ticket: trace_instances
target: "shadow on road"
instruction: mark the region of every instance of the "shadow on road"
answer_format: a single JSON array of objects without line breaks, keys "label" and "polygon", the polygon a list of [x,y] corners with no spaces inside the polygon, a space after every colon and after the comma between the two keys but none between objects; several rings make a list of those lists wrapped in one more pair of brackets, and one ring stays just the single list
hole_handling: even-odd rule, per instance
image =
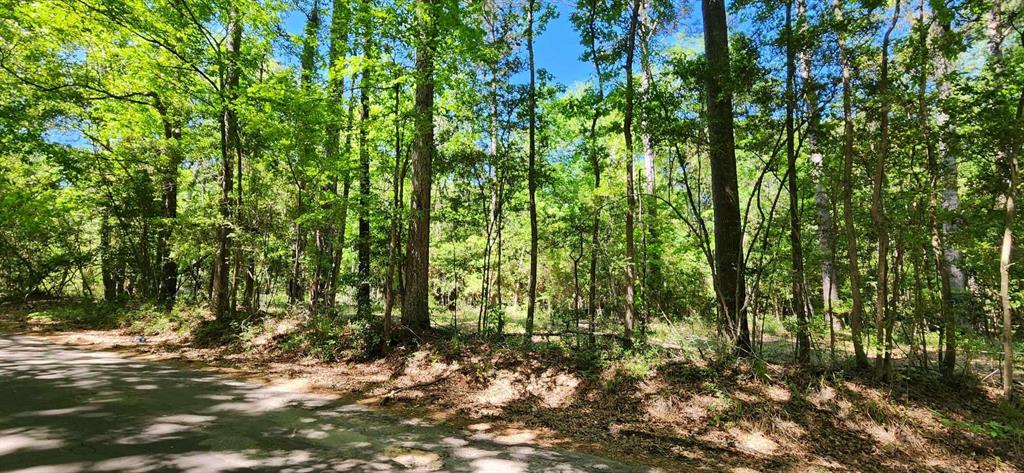
[{"label": "shadow on road", "polygon": [[554,471],[637,471],[629,467],[596,457],[505,441],[486,434],[458,430],[415,419],[403,419],[359,405],[342,403],[328,396],[284,392],[196,371],[126,359],[112,353],[96,352],[50,344],[30,337],[0,337],[0,471],[41,472],[121,471],[125,472],[172,471],[217,472],[238,470],[300,472],[325,471],[393,471],[397,470],[475,472]]}]

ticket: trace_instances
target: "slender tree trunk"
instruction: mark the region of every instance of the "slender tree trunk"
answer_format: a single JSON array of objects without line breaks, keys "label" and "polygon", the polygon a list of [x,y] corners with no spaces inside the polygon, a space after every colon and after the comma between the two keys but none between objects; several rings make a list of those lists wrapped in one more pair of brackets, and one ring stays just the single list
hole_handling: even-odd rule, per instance
[{"label": "slender tree trunk", "polygon": [[634,0],[632,5],[626,42],[625,72],[626,76],[625,93],[625,106],[623,122],[623,131],[626,153],[626,195],[627,207],[625,219],[625,246],[626,266],[625,270],[626,282],[625,290],[626,294],[624,318],[624,342],[628,347],[632,342],[635,319],[635,235],[634,220],[636,212],[636,205],[634,177],[635,173],[634,168],[635,156],[632,129],[634,110],[634,88],[633,65],[639,16],[640,0]]},{"label": "slender tree trunk", "polygon": [[390,343],[393,328],[392,313],[395,304],[398,288],[395,283],[395,274],[398,266],[400,237],[399,224],[403,209],[401,188],[404,187],[406,162],[402,159],[403,153],[401,145],[402,141],[402,123],[400,112],[401,85],[397,81],[394,86],[395,148],[394,167],[392,173],[392,192],[391,213],[389,227],[388,263],[385,276],[384,338],[384,346],[387,347]]},{"label": "slender tree trunk", "polygon": [[886,164],[889,148],[889,113],[888,86],[889,50],[891,34],[899,18],[900,2],[896,2],[890,23],[883,37],[879,81],[879,97],[881,101],[881,109],[879,123],[880,138],[874,170],[871,214],[878,238],[877,258],[878,274],[876,297],[876,331],[878,348],[875,362],[876,374],[880,376],[884,374],[884,359],[888,354],[888,348],[884,346],[888,290],[888,222],[885,214],[883,190],[886,178]]},{"label": "slender tree trunk", "polygon": [[732,94],[730,87],[728,34],[724,0],[702,0],[705,48],[707,60],[707,106],[712,174],[711,184],[714,215],[716,291],[719,311],[728,324],[737,351],[741,354],[751,354],[751,349],[745,302],[745,285],[742,250],[742,223],[740,217],[733,126]]},{"label": "slender tree trunk", "polygon": [[[1013,241],[1013,230],[1015,218],[1015,205],[1019,183],[1019,174],[1017,157],[1019,144],[1013,144],[1010,151],[1006,155],[1009,178],[1005,205],[1006,213],[1002,244],[1000,254],[1000,297],[1002,312],[1003,371],[1002,375],[1003,389],[1003,397],[1008,400],[1012,397],[1013,387],[1012,309],[1009,291],[1011,257]],[[1024,120],[1021,119],[1024,108],[1024,93],[1022,93],[1017,109],[1016,120],[1018,126],[1024,125]]]},{"label": "slender tree trunk", "polygon": [[536,127],[536,85],[534,51],[534,20],[535,0],[528,0],[527,23],[527,42],[529,75],[530,79],[528,105],[529,126],[528,135],[529,146],[528,151],[528,182],[530,225],[530,259],[527,316],[525,326],[527,343],[531,342],[534,329],[537,287],[538,233],[536,198],[536,145],[535,141]]},{"label": "slender tree trunk", "polygon": [[[921,71],[918,77],[918,115],[921,138],[926,144],[925,148],[930,174],[929,201],[927,211],[934,255],[940,283],[940,293],[941,301],[940,310],[946,335],[945,340],[949,354],[943,358],[943,370],[948,375],[952,374],[955,360],[956,326],[956,317],[953,309],[951,261],[955,260],[951,254],[956,252],[946,243],[946,231],[949,227],[940,217],[937,200],[940,184],[944,181],[948,182],[948,177],[943,176],[948,169],[940,169],[936,158],[937,154],[942,155],[944,164],[948,166],[949,161],[952,154],[948,141],[950,135],[945,130],[949,118],[940,109],[936,120],[939,126],[938,146],[936,151],[935,139],[931,135],[926,96],[927,84],[927,60],[930,55],[927,38],[928,32],[923,26],[926,20],[923,0],[918,7],[920,11],[918,21],[922,26],[918,40],[921,57]],[[940,98],[948,94],[948,85],[943,77],[938,77]],[[948,66],[948,60],[940,53],[938,66],[941,76],[945,76],[944,68]]]},{"label": "slender tree trunk", "polygon": [[[360,183],[360,189],[358,213],[358,262],[357,315],[362,318],[367,318],[371,315],[370,298],[371,289],[370,284],[370,234],[369,211],[371,189],[370,176],[370,169],[369,142],[368,138],[370,114],[369,95],[370,84],[369,69],[364,67],[361,75],[360,92],[359,149]],[[370,27],[369,12],[367,12],[364,49],[363,55],[369,59],[372,55],[372,42],[370,38],[373,33]]]},{"label": "slender tree trunk", "polygon": [[[481,280],[481,297],[478,318],[478,334],[486,330],[491,282],[492,253],[494,245],[499,205],[500,182],[502,178],[494,169],[499,164],[498,151],[499,115],[497,66],[492,64],[490,70],[491,74],[490,83],[490,110],[490,147],[489,152],[491,159],[489,174],[492,180],[491,185],[490,206],[485,208],[487,221],[483,268]],[[491,24],[491,41],[497,41],[498,37],[493,24]]]},{"label": "slender tree trunk", "polygon": [[412,145],[412,196],[410,206],[409,229],[405,270],[406,289],[403,302],[402,323],[413,331],[424,331],[430,328],[430,318],[428,302],[429,284],[430,211],[432,174],[432,160],[434,148],[433,106],[434,99],[433,56],[435,30],[434,17],[434,0],[418,0],[418,36],[416,52],[416,85],[414,111],[415,115],[414,122],[415,133]]},{"label": "slender tree trunk", "polygon": [[[597,49],[597,30],[596,26],[598,4],[597,0],[591,0],[588,15],[588,34],[590,54],[594,64],[597,81],[597,101],[594,105],[594,112],[589,129],[590,148],[589,153],[594,176],[594,190],[596,194],[601,184],[601,165],[597,139],[597,124],[601,116],[604,97],[603,92],[603,77],[601,67],[601,59]],[[600,211],[601,205],[598,197],[595,197],[595,206],[591,231],[591,245],[589,267],[588,306],[588,313],[589,323],[588,330],[590,334],[589,343],[594,346],[595,340],[594,335],[597,307],[597,281],[598,255],[600,224]]]},{"label": "slender tree trunk", "polygon": [[[341,162],[340,144],[341,120],[341,106],[344,101],[344,76],[335,72],[335,68],[341,64],[347,54],[350,13],[348,2],[341,0],[334,0],[332,7],[328,61],[329,65],[327,87],[332,103],[336,105],[326,127],[325,155],[331,167],[337,174],[337,166],[348,164]],[[315,314],[323,307],[330,307],[334,305],[336,296],[335,290],[338,260],[337,256],[341,250],[335,246],[339,226],[333,221],[334,212],[330,212],[337,203],[338,178],[336,173],[329,183],[323,189],[331,201],[324,203],[322,207],[330,216],[327,222],[321,223],[315,236],[317,245],[316,266],[310,292],[310,312]]]},{"label": "slender tree trunk", "polygon": [[237,11],[232,10],[227,23],[228,37],[226,47],[228,59],[228,67],[222,92],[223,98],[221,125],[221,151],[222,157],[221,194],[219,208],[221,222],[218,231],[218,243],[214,263],[214,276],[212,292],[213,313],[216,318],[223,319],[231,314],[233,308],[229,307],[229,261],[233,243],[231,218],[234,163],[238,147],[238,127],[234,101],[237,96],[237,91],[240,75],[240,68],[238,61],[242,36],[242,27]]},{"label": "slender tree trunk", "polygon": [[[1003,364],[1002,371],[1003,397],[1008,400],[1012,398],[1013,386],[1012,308],[1009,289],[1011,274],[1011,261],[1013,246],[1013,230],[1015,219],[1015,207],[1019,182],[1019,171],[1018,158],[1022,143],[1021,128],[1024,124],[1024,91],[1022,91],[1016,106],[1016,112],[1012,123],[1004,130],[1000,130],[999,149],[996,157],[1005,163],[1007,176],[1007,189],[1005,193],[1005,217],[1003,235],[1000,253],[1000,298],[1002,317]],[[987,27],[989,38],[989,53],[994,65],[994,73],[998,79],[1007,78],[1001,43],[1004,33],[1004,26],[1002,22],[1002,1],[996,0],[992,4],[987,21]]]},{"label": "slender tree trunk", "polygon": [[863,303],[862,299],[857,237],[853,213],[853,190],[854,130],[853,124],[851,70],[849,52],[846,46],[845,30],[846,26],[843,22],[841,0],[833,0],[833,7],[837,21],[842,25],[838,43],[840,51],[840,58],[842,73],[843,114],[844,120],[843,145],[844,166],[843,179],[843,213],[848,252],[852,306],[850,316],[851,337],[854,347],[856,365],[860,368],[866,368],[868,364],[861,333],[863,316]]},{"label": "slender tree trunk", "polygon": [[[354,112],[355,100],[348,100],[347,119],[345,135],[345,157],[342,167],[342,186],[341,207],[339,211],[338,236],[335,248],[328,298],[332,301],[336,298],[342,259],[347,242],[347,222],[352,176],[349,164],[353,155],[352,136],[354,121]],[[355,97],[355,80],[350,82],[349,97]]]},{"label": "slender tree trunk", "polygon": [[104,301],[111,302],[117,300],[119,296],[117,292],[116,275],[114,268],[116,258],[113,253],[113,247],[111,239],[111,229],[109,215],[109,211],[105,209],[102,211],[100,234],[100,251],[101,273],[103,287]]},{"label": "slender tree trunk", "polygon": [[[663,267],[658,222],[658,200],[655,196],[656,188],[656,153],[650,130],[651,121],[646,117],[642,122],[642,131],[641,140],[643,148],[646,203],[641,199],[646,221],[643,226],[645,230],[644,253],[645,257],[644,300],[645,314],[643,318],[644,333],[649,322],[651,309],[662,306],[664,287]],[[642,73],[640,79],[642,88],[648,95],[653,92],[653,77],[650,56],[650,39],[654,26],[650,24],[650,19],[647,12],[649,6],[645,3],[641,3],[640,24],[646,27],[647,34],[642,36],[640,45]]]},{"label": "slender tree trunk", "polygon": [[790,235],[792,271],[792,289],[793,307],[797,320],[797,335],[796,358],[798,363],[805,364],[810,363],[810,342],[803,285],[804,275],[801,235],[799,192],[797,181],[794,117],[796,99],[795,92],[795,50],[793,37],[792,0],[786,4],[786,147],[788,171],[788,185],[790,205]]},{"label": "slender tree trunk", "polygon": [[[822,255],[820,264],[822,305],[827,309],[829,321],[833,316],[831,307],[839,302],[839,283],[835,260],[835,227],[832,215],[832,204],[824,179],[825,164],[824,155],[821,151],[818,143],[820,132],[820,112],[817,97],[817,86],[814,82],[812,71],[811,54],[805,46],[801,46],[798,53],[800,61],[800,75],[802,80],[806,111],[808,117],[807,144],[810,151],[811,175],[814,186],[819,245]],[[806,21],[806,0],[797,0],[798,17],[804,25]],[[801,44],[810,40],[802,36]]]}]

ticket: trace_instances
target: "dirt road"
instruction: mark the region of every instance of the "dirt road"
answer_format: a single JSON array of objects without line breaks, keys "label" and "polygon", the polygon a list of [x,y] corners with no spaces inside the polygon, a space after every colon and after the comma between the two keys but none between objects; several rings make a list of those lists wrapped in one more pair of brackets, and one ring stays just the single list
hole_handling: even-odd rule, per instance
[{"label": "dirt road", "polygon": [[421,419],[405,419],[356,404],[345,403],[328,396],[289,392],[228,379],[214,374],[125,358],[115,353],[92,351],[58,345],[27,336],[0,336],[0,471],[71,473],[85,471],[185,471],[194,472],[261,471],[307,472],[324,471],[449,471],[461,472],[574,471],[640,471],[625,465],[588,455],[561,451],[437,424]]}]

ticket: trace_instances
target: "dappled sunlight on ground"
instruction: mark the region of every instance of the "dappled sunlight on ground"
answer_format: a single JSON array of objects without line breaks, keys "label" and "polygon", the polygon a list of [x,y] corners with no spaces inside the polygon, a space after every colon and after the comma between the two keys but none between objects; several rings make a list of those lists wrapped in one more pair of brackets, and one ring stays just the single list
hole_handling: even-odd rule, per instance
[{"label": "dappled sunlight on ground", "polygon": [[[17,363],[0,363],[0,377],[15,375],[16,385],[63,391],[63,397],[24,404],[22,413],[0,410],[0,439],[9,438],[17,451],[0,457],[0,471],[8,460],[43,456],[48,465],[73,471],[105,469],[145,472],[157,468],[190,469],[197,460],[219,468],[283,471],[436,469],[448,471],[597,471],[622,467],[613,462],[580,463],[554,446],[657,467],[662,471],[1014,471],[1023,457],[1019,424],[991,427],[992,421],[1010,423],[988,385],[940,379],[935,373],[898,364],[894,382],[882,382],[842,364],[816,364],[803,368],[778,361],[792,358],[790,342],[766,337],[766,352],[782,356],[744,361],[705,353],[616,354],[596,364],[568,345],[547,344],[527,351],[509,340],[467,338],[454,345],[447,337],[394,348],[387,356],[368,360],[357,356],[327,363],[275,347],[275,336],[219,346],[197,346],[185,337],[155,335],[140,344],[122,330],[55,332],[43,335],[47,341],[119,351],[120,356],[68,350],[76,355],[54,358],[64,348],[24,346],[18,350],[36,352]],[[68,449],[81,455],[82,445],[109,444],[115,453],[91,463],[52,453]],[[80,424],[94,419],[98,425],[78,436],[62,423],[64,417]],[[124,408],[153,412],[123,415]]]},{"label": "dappled sunlight on ground", "polygon": [[535,446],[530,432],[505,432],[484,428],[458,430],[423,419],[403,419],[365,406],[340,402],[336,396],[301,393],[226,379],[205,373],[129,360],[115,354],[62,347],[30,337],[0,337],[0,470],[16,472],[57,472],[108,471],[141,472],[168,470],[213,472],[247,470],[299,472],[314,471],[429,471],[496,472],[519,471],[633,471],[630,467],[591,456]]}]

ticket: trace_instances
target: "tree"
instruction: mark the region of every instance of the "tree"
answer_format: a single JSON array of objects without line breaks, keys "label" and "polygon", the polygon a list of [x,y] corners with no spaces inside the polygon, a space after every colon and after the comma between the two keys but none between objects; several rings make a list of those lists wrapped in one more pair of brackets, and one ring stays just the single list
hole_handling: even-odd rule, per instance
[{"label": "tree", "polygon": [[436,33],[434,0],[417,0],[416,75],[414,114],[414,134],[411,151],[412,189],[405,269],[406,293],[403,300],[402,323],[411,330],[422,331],[430,328],[430,317],[428,304],[429,274],[430,214],[432,174],[431,169],[434,147],[433,105],[434,101],[433,54]]},{"label": "tree", "polygon": [[852,305],[850,316],[851,337],[854,347],[856,365],[861,368],[866,368],[868,364],[861,334],[863,315],[863,306],[858,251],[858,242],[853,213],[853,172],[854,150],[854,132],[852,102],[853,98],[851,64],[847,45],[846,30],[847,26],[843,19],[842,0],[833,0],[833,8],[836,19],[840,26],[838,45],[840,52],[840,64],[842,72],[843,128],[843,210],[845,233],[846,233]]},{"label": "tree", "polygon": [[789,0],[786,5],[786,22],[785,26],[786,50],[786,149],[788,172],[788,183],[790,206],[790,241],[792,260],[792,306],[797,318],[797,342],[796,357],[799,363],[805,364],[810,362],[810,341],[808,330],[807,313],[804,294],[804,278],[803,257],[800,234],[801,230],[800,217],[799,192],[797,184],[796,151],[794,117],[796,99],[795,94],[795,47],[793,37],[793,21],[792,17],[793,1]]},{"label": "tree", "polygon": [[534,56],[534,13],[536,9],[535,0],[528,0],[527,7],[527,25],[526,36],[528,55],[529,83],[528,98],[528,184],[530,223],[530,258],[529,281],[527,315],[525,328],[527,344],[532,340],[536,305],[537,285],[538,238],[536,193],[537,187],[536,164],[536,76]]},{"label": "tree", "polygon": [[626,153],[626,196],[627,206],[625,222],[626,291],[625,298],[624,327],[624,340],[627,345],[631,344],[634,329],[635,311],[635,276],[634,272],[635,260],[635,236],[634,219],[636,211],[636,199],[634,189],[634,165],[635,157],[632,131],[634,112],[635,89],[634,82],[633,65],[635,53],[641,0],[633,0],[629,16],[629,24],[626,40],[626,48],[625,71],[626,78],[625,89],[625,107],[623,121],[623,131]]},{"label": "tree", "polygon": [[370,170],[370,144],[368,138],[370,122],[370,96],[371,84],[370,69],[374,60],[373,19],[369,0],[363,0],[360,19],[363,24],[363,56],[367,63],[361,73],[360,86],[359,154],[360,190],[358,212],[358,238],[357,243],[358,257],[357,314],[364,319],[369,317],[371,312],[370,289],[370,234],[369,211],[371,193]]},{"label": "tree", "polygon": [[237,98],[240,75],[239,53],[241,48],[242,26],[237,10],[229,9],[227,22],[228,40],[226,45],[227,55],[227,68],[223,90],[225,96],[222,108],[221,130],[221,161],[222,169],[221,178],[220,215],[221,221],[218,229],[217,248],[213,272],[214,276],[212,293],[213,313],[217,319],[222,319],[230,315],[234,309],[229,306],[229,260],[233,244],[231,215],[234,178],[233,174],[235,162],[241,160],[238,132],[238,122],[234,102]]},{"label": "tree", "polygon": [[735,146],[733,131],[732,93],[729,86],[730,78],[728,33],[724,0],[702,0],[705,52],[707,60],[706,78],[708,130],[710,144],[712,197],[714,210],[715,274],[715,287],[720,315],[725,322],[738,352],[744,354],[750,353],[751,349],[745,302],[746,291],[743,265],[742,230],[736,169]]}]

